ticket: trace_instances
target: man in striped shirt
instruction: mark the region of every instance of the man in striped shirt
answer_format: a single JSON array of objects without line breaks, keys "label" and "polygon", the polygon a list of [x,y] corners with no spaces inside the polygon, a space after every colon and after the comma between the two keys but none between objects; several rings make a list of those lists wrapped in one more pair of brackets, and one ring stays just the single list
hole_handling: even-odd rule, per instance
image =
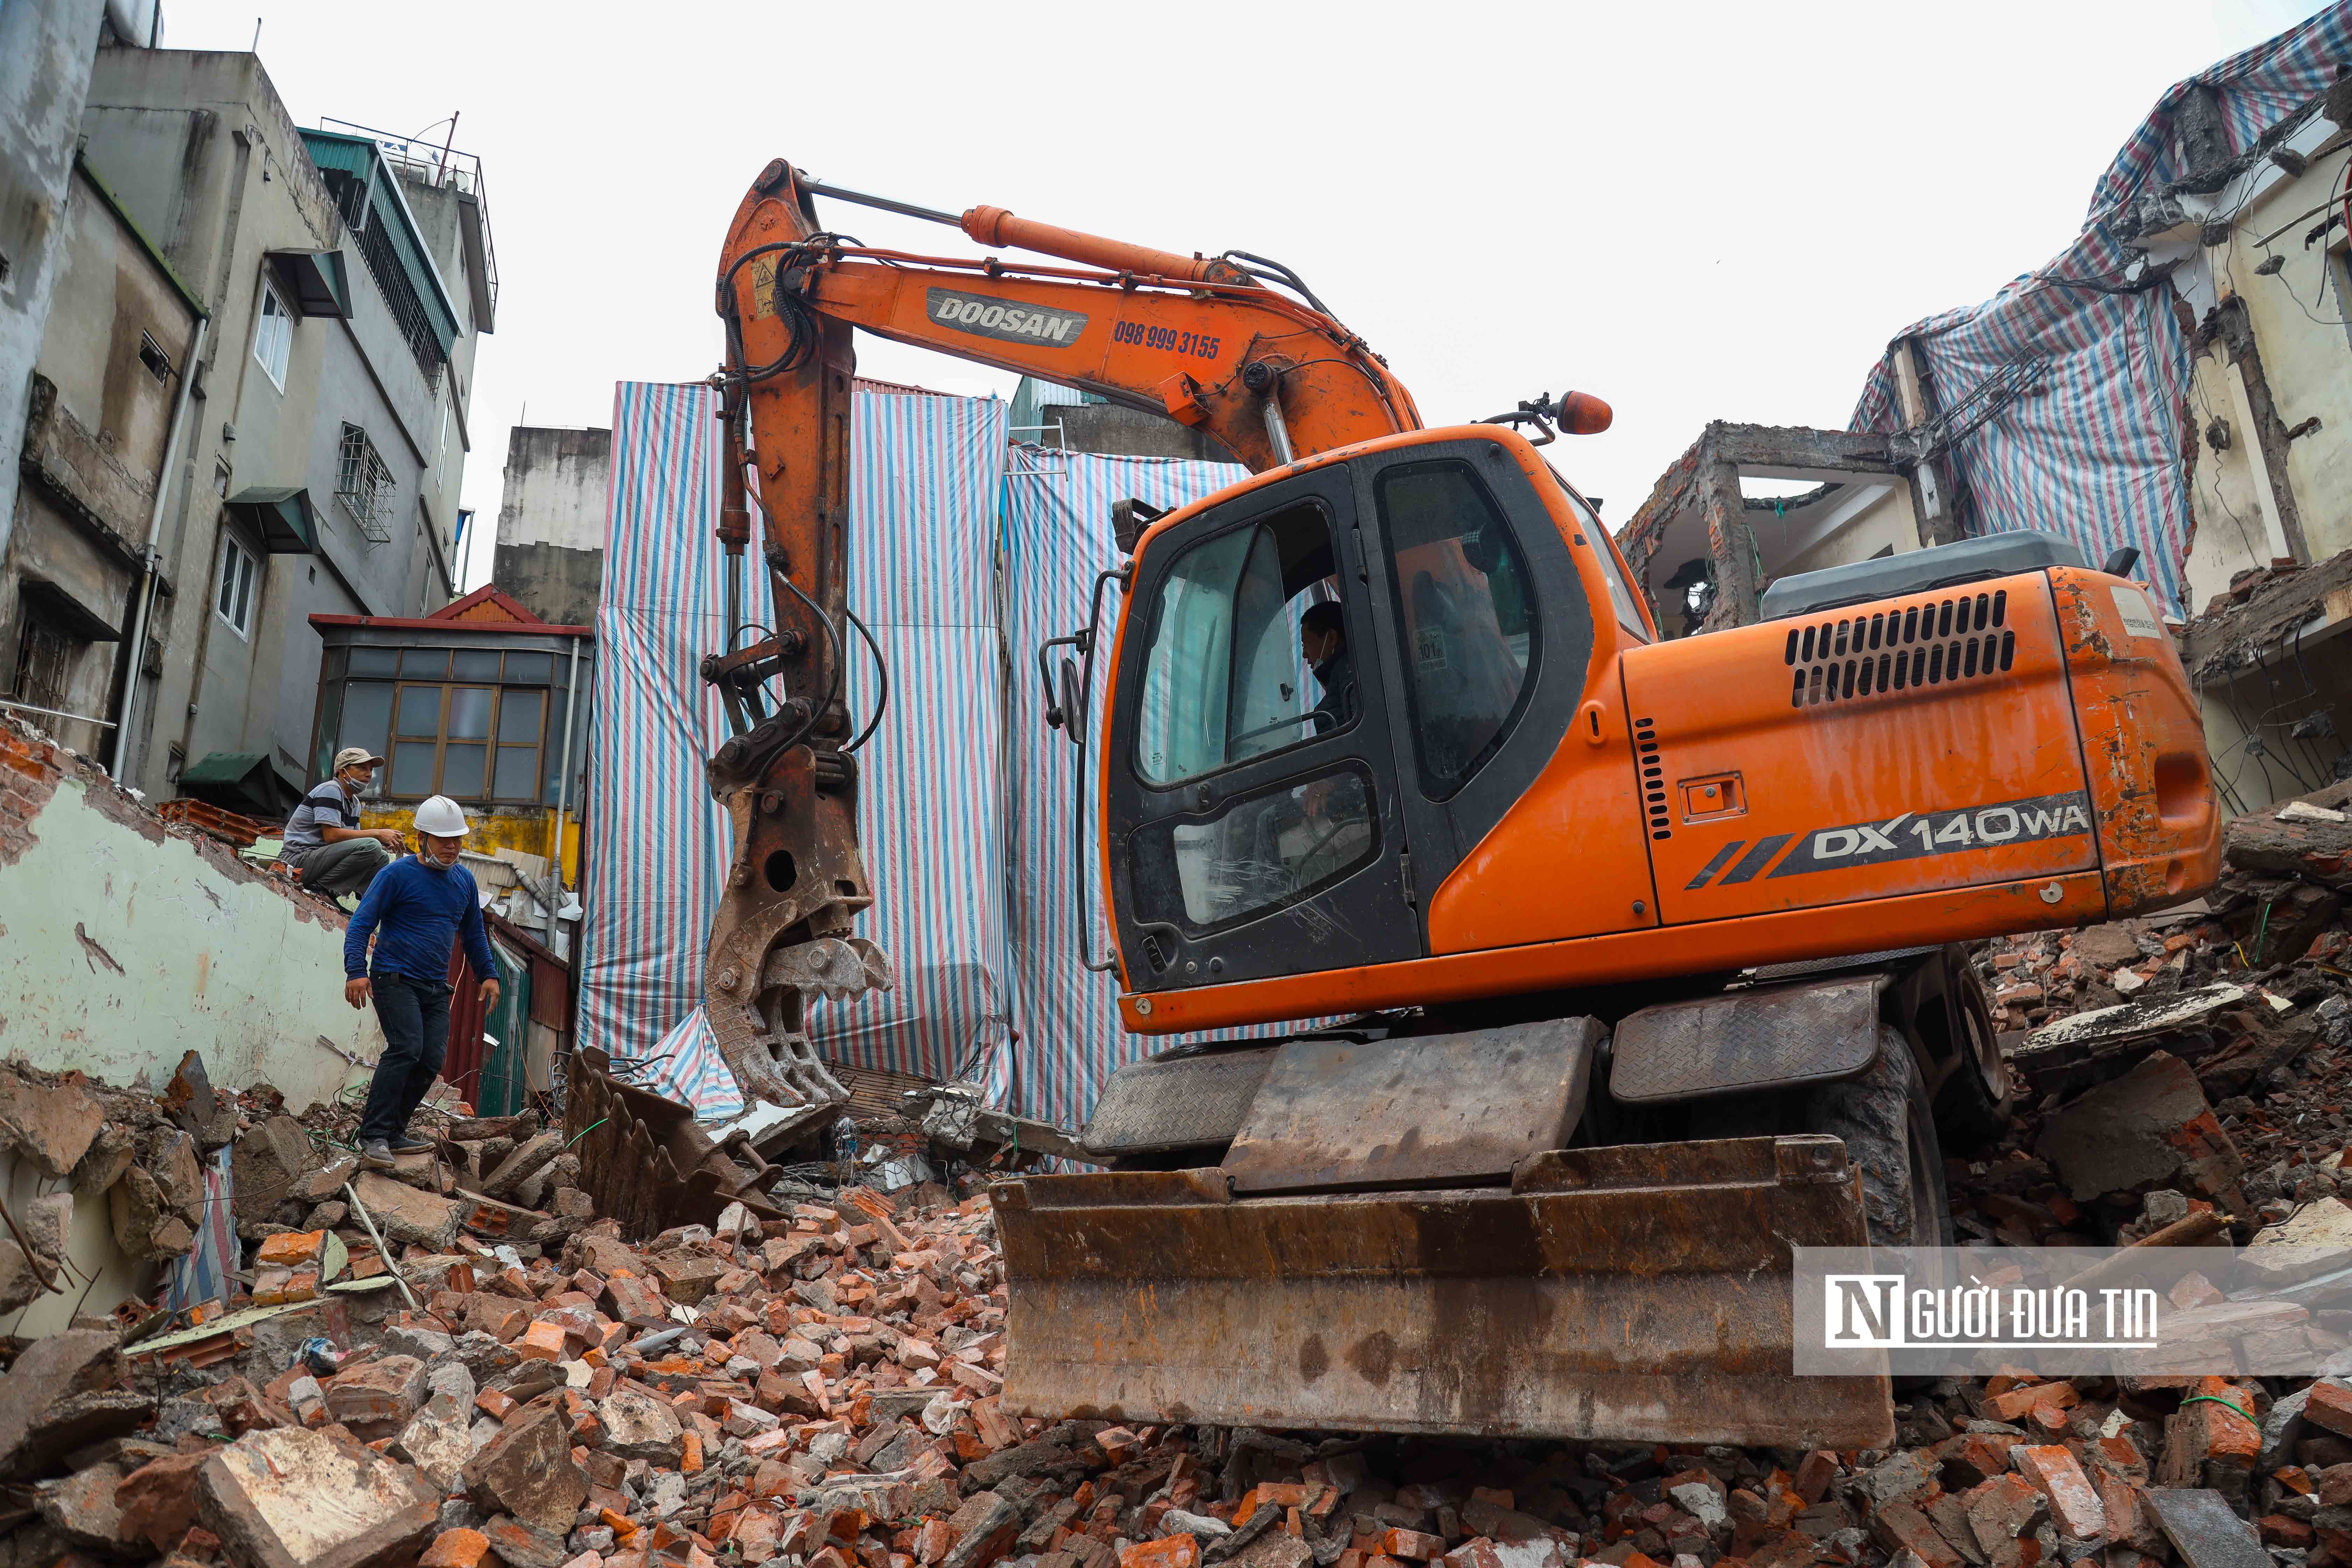
[{"label": "man in striped shirt", "polygon": [[347,892],[363,897],[375,877],[404,846],[396,829],[362,829],[359,803],[383,760],[358,747],[347,747],[336,754],[332,777],[312,788],[289,818],[279,860],[300,871],[302,887],[332,899]]}]

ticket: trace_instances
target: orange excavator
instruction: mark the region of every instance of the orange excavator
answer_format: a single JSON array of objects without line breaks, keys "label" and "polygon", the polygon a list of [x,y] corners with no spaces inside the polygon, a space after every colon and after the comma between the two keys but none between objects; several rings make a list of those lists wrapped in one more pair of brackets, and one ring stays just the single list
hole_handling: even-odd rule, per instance
[{"label": "orange excavator", "polygon": [[[1149,1036],[1306,1020],[1291,1037],[1176,1047],[1114,1074],[1076,1141],[1098,1170],[1006,1179],[992,1194],[1011,1289],[1003,1405],[1027,1414],[1342,1429],[1877,1447],[1893,1434],[1888,1380],[1792,1376],[1791,1247],[1948,1242],[1941,1152],[2000,1126],[2010,1089],[1966,940],[2119,918],[2194,895],[2218,874],[2221,834],[2197,708],[2174,648],[2126,559],[2097,571],[2052,534],[2001,534],[1782,579],[1729,628],[1665,641],[1595,512],[1545,459],[1553,434],[1604,429],[1608,407],[1583,394],[1538,398],[1489,422],[1429,429],[1390,368],[1289,270],[1250,253],[1185,257],[1053,227],[984,206],[954,216],[821,185],[780,160],[752,184],[728,231],[718,282],[729,480],[721,521],[737,604],[756,510],[777,625],[705,662],[737,725],[708,772],[734,824],[734,862],[708,948],[707,1007],[722,1051],[752,1097],[818,1110],[841,1097],[804,1027],[807,999],[889,984],[888,959],[851,933],[871,894],[856,845],[855,722],[843,699],[853,328],[1097,394],[1206,431],[1252,475],[1173,513],[1118,508],[1124,564],[1099,578],[1087,627],[1038,651],[1055,721],[1082,750],[1080,810],[1097,824],[1101,892],[1125,1026]],[[940,258],[870,248],[818,223],[821,195],[955,226],[981,245],[1054,258]]]}]

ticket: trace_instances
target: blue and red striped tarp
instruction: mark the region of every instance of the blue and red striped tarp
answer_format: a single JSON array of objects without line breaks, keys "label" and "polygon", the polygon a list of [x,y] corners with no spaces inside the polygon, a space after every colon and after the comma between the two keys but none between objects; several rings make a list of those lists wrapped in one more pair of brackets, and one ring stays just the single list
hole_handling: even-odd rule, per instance
[{"label": "blue and red striped tarp", "polygon": [[[814,1014],[811,1025],[830,1055],[859,1065],[939,1078],[1003,1045],[1007,1016],[1002,834],[1002,682],[991,555],[997,488],[1005,449],[1004,405],[989,400],[860,394],[855,397],[851,605],[880,643],[891,672],[890,709],[865,752],[859,821],[877,906],[860,924],[897,962],[898,989]],[[616,390],[606,559],[597,627],[604,655],[591,732],[589,918],[583,923],[580,1042],[650,1066],[646,1081],[717,1118],[740,1111],[737,1088],[698,1015],[704,937],[731,851],[731,829],[703,783],[703,758],[727,737],[722,706],[696,668],[724,640],[723,557],[713,533],[722,451],[713,394],[707,386],[624,384]],[[853,651],[846,689],[861,721],[879,693],[872,660],[862,646]],[[770,619],[768,590],[755,558],[746,584],[749,619]]]},{"label": "blue and red striped tarp", "polygon": [[[2192,528],[2188,471],[2182,462],[2191,349],[2168,284],[2116,292],[2137,254],[2116,240],[2110,226],[2137,195],[2179,177],[2174,121],[2180,101],[2198,85],[2216,89],[2233,155],[2250,150],[2266,130],[2326,88],[2352,56],[2352,3],[2336,4],[2284,35],[2223,61],[2168,90],[2098,182],[2081,236],[2045,268],[2013,280],[1985,303],[1936,315],[1907,329],[1945,409],[2036,361],[2044,362],[2037,393],[2008,401],[1992,419],[1960,440],[1950,459],[1974,500],[1979,532],[2040,527],[2074,538],[2095,564],[2122,544],[2141,548],[2145,578],[2179,611]],[[1867,381],[1851,423],[1855,431],[1895,431],[1904,427],[1891,350]]]},{"label": "blue and red striped tarp", "polygon": [[[812,1032],[829,1060],[986,1085],[992,1102],[1066,1126],[1080,1125],[1110,1070],[1173,1041],[1122,1034],[1114,979],[1079,963],[1078,931],[1097,957],[1106,948],[1096,862],[1074,847],[1074,747],[1043,722],[1035,647],[1083,622],[1096,574],[1118,563],[1109,507],[1128,496],[1172,509],[1243,477],[1234,465],[1087,456],[1007,446],[1004,404],[949,396],[859,395],[855,401],[851,602],[889,659],[890,709],[863,759],[859,826],[877,901],[858,926],[895,961],[898,989],[812,1013]],[[702,784],[702,758],[725,737],[723,714],[695,667],[723,638],[722,557],[714,537],[720,446],[709,388],[626,383],[618,389],[591,753],[589,913],[583,923],[579,1040],[645,1067],[640,1080],[721,1120],[744,1107],[698,1010],[703,940],[730,857],[731,829]],[[852,711],[867,714],[877,687],[862,649],[851,665]],[[751,616],[765,618],[765,588],[754,573]],[[1106,595],[1106,642],[1118,605]]]}]

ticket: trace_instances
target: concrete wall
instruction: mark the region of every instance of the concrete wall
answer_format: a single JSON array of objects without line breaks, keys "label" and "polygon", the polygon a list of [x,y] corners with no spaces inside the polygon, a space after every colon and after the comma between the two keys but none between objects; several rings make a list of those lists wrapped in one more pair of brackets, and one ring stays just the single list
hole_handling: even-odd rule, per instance
[{"label": "concrete wall", "polygon": [[[194,306],[85,171],[73,181],[64,232],[68,250],[38,358],[14,535],[0,557],[0,687],[15,681],[26,578],[40,579],[71,598],[89,617],[127,634],[138,570],[174,401],[182,384],[196,318]],[[111,711],[120,642],[79,638],[60,707],[101,718]],[[43,719],[41,724],[79,752],[102,754],[106,734],[97,724]],[[142,358],[142,343],[150,341],[165,354],[168,373],[159,378]]]},{"label": "concrete wall", "polygon": [[[2280,426],[2291,428],[2317,415],[2320,425],[2307,434],[2273,444],[2285,485],[2291,489],[2311,561],[2321,560],[2352,546],[2352,299],[2347,299],[2344,230],[2339,226],[2306,249],[2305,233],[2320,223],[2320,216],[2295,221],[2297,214],[2329,204],[2343,172],[2341,154],[2314,160],[2301,175],[2277,178],[2232,222],[2230,244],[2211,255],[2216,289],[2221,297],[2242,299]],[[2255,269],[2274,256],[2284,263],[2276,273],[2265,276]],[[2221,519],[2199,512],[2200,535]],[[2201,430],[2206,410],[2193,409]],[[2287,229],[2263,244],[2284,224]]]},{"label": "concrete wall", "polygon": [[163,1087],[187,1049],[202,1052],[214,1084],[236,1089],[268,1080],[299,1110],[365,1077],[345,1056],[373,1064],[383,1044],[372,1010],[351,1010],[341,998],[343,915],[244,864],[214,840],[174,834],[93,769],[0,721],[0,1053],[47,1069],[75,1068],[111,1084]]},{"label": "concrete wall", "polygon": [[[2225,347],[2218,344],[2194,358],[2189,399],[2189,434],[2195,444],[2191,478],[2191,502],[2195,526],[2186,568],[2186,610],[2194,616],[2242,572],[2267,568],[2275,558],[2288,553],[2259,445],[2242,413],[2247,394],[2242,371],[2232,363]],[[2216,425],[2224,447],[2213,445]]]},{"label": "concrete wall", "polygon": [[1782,561],[1771,575],[1786,576],[1866,560],[1884,552],[1906,553],[1922,547],[1908,485],[1901,476],[1888,476],[1880,480],[1858,479],[1853,489],[1881,482],[1885,488],[1884,493],[1862,502],[1860,508],[1839,521],[1832,532]]},{"label": "concrete wall", "polygon": [[[1040,420],[1061,423],[1061,444],[1066,449],[1087,453],[1230,462],[1235,460],[1220,444],[1204,433],[1163,416],[1114,404],[1055,405],[1039,410]],[[1055,432],[1024,432],[1022,438],[1054,443]]]},{"label": "concrete wall", "polygon": [[[85,119],[88,159],[215,312],[205,377],[184,446],[186,483],[166,517],[163,551],[186,587],[157,628],[163,668],[134,718],[133,781],[157,799],[171,795],[180,763],[216,752],[265,753],[289,788],[305,785],[320,652],[310,613],[419,616],[454,597],[453,545],[475,328],[454,231],[436,200],[457,196],[401,183],[461,318],[449,368],[431,380],[419,366],[284,106],[253,55],[110,49],[99,57]],[[319,522],[317,552],[266,557],[255,624],[242,637],[212,609],[226,531],[221,498],[253,487],[306,486]],[[342,249],[352,317],[298,320],[282,390],[252,353],[268,251]],[[373,542],[335,497],[343,425],[363,428],[395,485],[388,540]]]},{"label": "concrete wall", "polygon": [[492,582],[542,618],[555,624],[593,625],[601,581],[610,463],[611,431],[516,426],[509,431]]},{"label": "concrete wall", "polygon": [[0,7],[0,550],[5,550],[13,528],[20,447],[32,375],[61,261],[68,184],[84,97],[100,30],[102,0],[11,0]]}]

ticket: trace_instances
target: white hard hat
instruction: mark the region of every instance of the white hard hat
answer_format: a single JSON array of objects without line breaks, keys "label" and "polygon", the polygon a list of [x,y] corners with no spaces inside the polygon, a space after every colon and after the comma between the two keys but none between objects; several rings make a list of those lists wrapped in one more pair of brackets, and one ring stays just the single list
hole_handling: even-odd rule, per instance
[{"label": "white hard hat", "polygon": [[459,804],[443,795],[435,795],[419,804],[414,816],[414,827],[420,833],[439,837],[463,837],[470,831],[466,815]]}]

